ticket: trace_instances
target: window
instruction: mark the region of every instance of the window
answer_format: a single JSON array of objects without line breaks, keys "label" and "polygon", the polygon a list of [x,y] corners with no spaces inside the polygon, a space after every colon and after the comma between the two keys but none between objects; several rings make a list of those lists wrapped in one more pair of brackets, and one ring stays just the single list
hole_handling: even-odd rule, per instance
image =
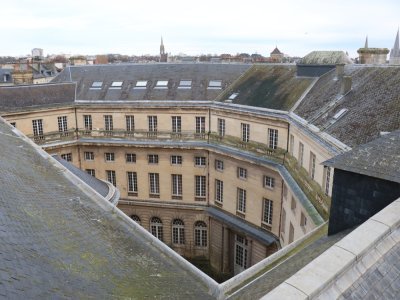
[{"label": "window", "polygon": [[247,169],[240,167],[238,167],[237,170],[237,177],[240,179],[247,179]]},{"label": "window", "polygon": [[243,142],[249,142],[250,128],[250,124],[245,123],[241,123],[241,137]]},{"label": "window", "polygon": [[95,170],[93,169],[88,169],[84,170],[87,171],[85,172],[92,176],[95,177]]},{"label": "window", "polygon": [[178,155],[172,155],[171,158],[171,164],[174,165],[181,165],[182,163],[182,156]]},{"label": "window", "polygon": [[154,197],[159,198],[160,191],[159,182],[159,174],[157,173],[149,173],[149,189],[150,197]]},{"label": "window", "polygon": [[159,159],[158,155],[154,154],[149,154],[148,157],[148,163],[151,164],[158,164],[159,160]]},{"label": "window", "polygon": [[220,80],[210,80],[209,82],[208,89],[221,89],[222,87],[222,81]]},{"label": "window", "polygon": [[105,161],[107,162],[111,162],[115,161],[115,154],[113,153],[105,153]]},{"label": "window", "polygon": [[266,187],[272,189],[274,188],[275,184],[275,178],[268,176],[264,176],[264,187]]},{"label": "window", "polygon": [[93,161],[94,159],[94,152],[84,152],[84,159],[87,161]]},{"label": "window", "polygon": [[217,160],[216,158],[215,163],[215,169],[219,171],[223,171],[224,167],[224,162],[221,160]]},{"label": "window", "polygon": [[181,199],[182,195],[182,175],[180,174],[173,174],[171,175],[172,187],[172,198],[175,199]]},{"label": "window", "polygon": [[43,132],[43,124],[42,119],[37,119],[32,121],[33,130],[34,140],[39,140],[44,139]]},{"label": "window", "polygon": [[147,81],[143,80],[139,80],[138,82],[137,80],[135,87],[133,88],[138,89],[146,89],[147,85]]},{"label": "window", "polygon": [[273,149],[277,149],[278,143],[278,130],[269,128],[268,130],[269,136],[269,148]]},{"label": "window", "polygon": [[215,182],[215,200],[221,203],[223,202],[223,181],[216,179]]},{"label": "window", "polygon": [[168,80],[158,80],[155,87],[157,89],[167,89],[168,87]]},{"label": "window", "polygon": [[148,126],[149,136],[156,136],[157,130],[157,116],[148,116]]},{"label": "window", "polygon": [[184,222],[180,219],[174,219],[172,225],[172,240],[173,244],[185,244],[184,226]]},{"label": "window", "polygon": [[112,82],[112,83],[110,87],[112,89],[121,89],[123,82],[119,81],[116,81]]},{"label": "window", "polygon": [[299,144],[299,153],[298,162],[300,166],[303,166],[303,162],[304,150],[304,146],[300,141]]},{"label": "window", "polygon": [[103,82],[96,81],[94,82],[93,82],[90,88],[91,89],[101,89],[103,84]]},{"label": "window", "polygon": [[111,183],[115,186],[116,186],[116,174],[114,170],[106,170],[106,173],[107,181]]},{"label": "window", "polygon": [[135,172],[127,172],[128,188],[128,196],[136,196],[138,192],[138,186],[137,177],[137,173]]},{"label": "window", "polygon": [[192,80],[180,80],[180,82],[178,88],[179,89],[190,89],[192,84]]},{"label": "window", "polygon": [[126,153],[126,163],[136,163],[136,154],[132,153]]},{"label": "window", "polygon": [[91,131],[92,129],[92,116],[90,115],[86,115],[82,116],[84,117],[84,127],[86,131]]},{"label": "window", "polygon": [[290,221],[289,230],[289,244],[293,242],[294,240],[294,227]]},{"label": "window", "polygon": [[162,241],[163,239],[163,227],[161,219],[157,217],[152,217],[150,223],[150,228],[152,235]]},{"label": "window", "polygon": [[242,213],[245,213],[246,211],[246,190],[239,188],[237,188],[237,210]]},{"label": "window", "polygon": [[326,167],[325,170],[325,185],[324,192],[325,190],[325,195],[329,195],[330,189],[330,181],[331,173],[331,169],[330,167]]},{"label": "window", "polygon": [[220,137],[224,137],[225,135],[225,119],[218,118],[218,134]]},{"label": "window", "polygon": [[72,153],[67,153],[65,154],[61,154],[61,158],[69,162],[73,161],[72,160]]},{"label": "window", "polygon": [[197,221],[195,224],[195,246],[202,247],[207,247],[207,226],[205,222],[201,221]]},{"label": "window", "polygon": [[68,116],[61,116],[57,118],[58,120],[58,131],[63,134],[60,135],[64,136],[68,135],[67,130],[68,132],[67,117]]},{"label": "window", "polygon": [[134,117],[133,115],[127,115],[125,116],[126,122],[126,131],[133,132],[135,130],[135,126]]},{"label": "window", "polygon": [[139,216],[135,215],[131,215],[130,218],[134,221],[140,225],[141,224],[141,220]]},{"label": "window", "polygon": [[172,125],[172,132],[175,133],[181,133],[181,117],[179,116],[173,116],[171,117]]},{"label": "window", "polygon": [[294,152],[294,137],[291,133],[290,137],[290,141],[289,150],[291,155],[293,156]]},{"label": "window", "polygon": [[294,212],[296,208],[296,201],[294,197],[292,195],[291,202],[291,208]]},{"label": "window", "polygon": [[235,250],[235,264],[245,269],[247,268],[247,254],[248,250],[247,249],[248,242],[246,238],[242,237],[243,236],[236,235]]},{"label": "window", "polygon": [[303,212],[301,212],[300,226],[305,227],[307,224],[307,219]]},{"label": "window", "polygon": [[311,178],[314,179],[315,177],[316,158],[316,155],[312,152],[310,152],[310,156],[309,169],[309,173]]},{"label": "window", "polygon": [[263,198],[263,222],[269,225],[272,225],[273,207],[273,201],[268,199]]},{"label": "window", "polygon": [[197,201],[204,201],[206,196],[206,176],[195,176],[195,196]]},{"label": "window", "polygon": [[196,117],[196,129],[195,127],[196,133],[205,133],[205,117]]},{"label": "window", "polygon": [[195,166],[200,167],[205,167],[206,165],[206,157],[198,156],[196,156],[195,159]]},{"label": "window", "polygon": [[107,131],[112,131],[113,129],[113,116],[111,115],[104,115],[105,129]]}]

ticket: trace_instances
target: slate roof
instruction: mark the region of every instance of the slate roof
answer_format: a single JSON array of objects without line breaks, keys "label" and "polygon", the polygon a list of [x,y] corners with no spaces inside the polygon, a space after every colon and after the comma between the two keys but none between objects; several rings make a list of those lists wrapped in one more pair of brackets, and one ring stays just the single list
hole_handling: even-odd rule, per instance
[{"label": "slate roof", "polygon": [[[295,111],[296,114],[347,145],[352,147],[366,143],[378,137],[381,132],[390,132],[400,129],[400,66],[381,66],[345,65],[344,76],[351,76],[352,84],[351,91],[343,96],[341,92],[341,80],[336,78],[336,73],[333,71],[322,76],[304,98]],[[334,116],[342,109],[348,110],[344,115],[335,121]]]},{"label": "slate roof", "polygon": [[0,87],[0,110],[3,111],[34,106],[51,105],[58,104],[73,103],[75,99],[75,83],[63,83],[61,84],[31,85],[27,86]]},{"label": "slate roof", "polygon": [[66,175],[65,171],[55,165],[53,159],[24,138],[20,137],[15,129],[0,120],[0,143],[1,147],[0,166],[0,298],[15,299],[33,299],[90,298],[103,299],[120,298],[211,299],[208,286],[189,268],[184,268],[182,263],[166,250],[160,251],[163,245],[120,213],[107,202],[93,196],[81,185],[75,185]]},{"label": "slate roof", "polygon": [[324,165],[351,172],[400,183],[400,130],[387,134],[370,142],[345,153],[332,158],[324,162]]},{"label": "slate roof", "polygon": [[313,51],[304,57],[303,57],[299,63],[299,64],[316,65],[327,65],[346,64],[350,64],[352,63],[348,56],[342,51]]},{"label": "slate roof", "polygon": [[[191,63],[169,64],[124,64],[81,66],[72,66],[63,70],[52,82],[77,82],[77,99],[80,100],[213,100],[228,86],[244,73],[251,66],[244,64],[222,64]],[[192,80],[191,88],[179,88],[180,80]],[[221,88],[209,88],[209,81],[221,80]],[[156,88],[157,81],[168,81],[167,88]],[[141,89],[135,88],[137,81],[147,81],[146,87]],[[110,88],[112,82],[123,82],[122,87],[117,89]],[[101,88],[95,89],[91,88],[94,82],[102,82]]]}]

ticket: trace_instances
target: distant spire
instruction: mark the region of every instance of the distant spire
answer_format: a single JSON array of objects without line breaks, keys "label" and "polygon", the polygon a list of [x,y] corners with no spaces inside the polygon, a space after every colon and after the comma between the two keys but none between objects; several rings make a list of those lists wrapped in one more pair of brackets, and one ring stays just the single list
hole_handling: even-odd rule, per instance
[{"label": "distant spire", "polygon": [[395,42],[393,49],[399,50],[400,49],[399,44],[399,29],[398,29],[396,37]]},{"label": "distant spire", "polygon": [[394,60],[393,59],[399,60],[400,58],[400,53],[399,36],[399,28],[396,35],[396,37],[395,42],[393,48],[391,49],[390,56],[391,63],[393,63]]},{"label": "distant spire", "polygon": [[364,48],[368,48],[368,34],[366,37],[365,44]]},{"label": "distant spire", "polygon": [[165,54],[165,50],[163,42],[163,38],[161,35],[160,53],[160,55],[164,55]]}]

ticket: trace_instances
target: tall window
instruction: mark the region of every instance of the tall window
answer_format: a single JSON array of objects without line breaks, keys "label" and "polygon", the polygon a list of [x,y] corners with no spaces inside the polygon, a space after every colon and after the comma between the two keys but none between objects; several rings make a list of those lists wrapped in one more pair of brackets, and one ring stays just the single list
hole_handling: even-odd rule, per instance
[{"label": "tall window", "polygon": [[84,127],[86,131],[91,131],[92,129],[92,116],[90,115],[85,115],[83,116],[84,120]]},{"label": "tall window", "polygon": [[195,196],[197,201],[204,201],[206,196],[206,176],[197,176],[196,174],[195,179]]},{"label": "tall window", "polygon": [[278,131],[277,129],[273,129],[269,128],[268,130],[269,136],[269,148],[273,149],[277,149],[278,141]]},{"label": "tall window", "polygon": [[223,202],[223,181],[216,179],[215,180],[215,200],[221,203]]},{"label": "tall window", "polygon": [[152,235],[162,241],[163,239],[163,225],[161,219],[157,217],[152,217],[150,223],[150,228]]},{"label": "tall window", "polygon": [[303,143],[299,142],[299,153],[298,162],[300,166],[303,166],[303,161],[304,151],[304,147]]},{"label": "tall window", "polygon": [[217,160],[216,158],[215,163],[215,169],[219,171],[223,171],[224,167],[224,162],[221,160]]},{"label": "tall window", "polygon": [[218,118],[218,134],[220,137],[224,137],[225,133],[225,119]]},{"label": "tall window", "polygon": [[291,133],[290,138],[289,150],[291,155],[293,156],[294,152],[294,137]]},{"label": "tall window", "polygon": [[133,132],[135,130],[135,126],[134,117],[133,115],[127,115],[125,116],[126,122],[126,131]]},{"label": "tall window", "polygon": [[172,240],[173,244],[185,244],[184,224],[184,222],[180,219],[174,219],[172,225]]},{"label": "tall window", "polygon": [[325,195],[329,195],[330,189],[330,183],[331,173],[331,169],[330,167],[326,167],[325,170],[325,186],[324,191],[325,189]]},{"label": "tall window", "polygon": [[105,161],[107,162],[111,162],[115,161],[115,154],[113,153],[105,153]]},{"label": "tall window", "polygon": [[205,133],[205,117],[196,117],[196,133]]},{"label": "tall window", "polygon": [[272,225],[273,207],[273,201],[268,199],[263,198],[263,222],[267,224]]},{"label": "tall window", "polygon": [[85,169],[86,173],[87,173],[92,176],[95,177],[95,169]]},{"label": "tall window", "polygon": [[132,220],[139,224],[141,224],[141,220],[139,216],[137,215],[132,215],[130,216]]},{"label": "tall window", "polygon": [[176,197],[182,198],[182,175],[180,174],[173,174],[171,175],[172,187],[172,197],[176,199]]},{"label": "tall window", "polygon": [[245,269],[247,268],[247,255],[248,251],[247,247],[248,243],[247,239],[241,236],[237,235],[236,234],[235,251],[235,264]]},{"label": "tall window", "polygon": [[181,165],[182,163],[182,156],[178,155],[171,155],[171,164],[174,165]]},{"label": "tall window", "polygon": [[86,152],[85,150],[84,155],[84,159],[87,161],[93,161],[94,159],[94,152]]},{"label": "tall window", "polygon": [[148,126],[149,136],[156,136],[157,134],[157,125],[158,127],[157,120],[157,116],[148,116]]},{"label": "tall window", "polygon": [[266,187],[272,189],[274,188],[275,184],[275,179],[272,177],[268,176],[264,176],[264,187]]},{"label": "tall window", "polygon": [[128,188],[128,195],[132,194],[130,195],[136,194],[138,193],[138,189],[137,174],[136,172],[127,172]]},{"label": "tall window", "polygon": [[115,186],[116,186],[116,174],[114,170],[106,170],[107,181],[111,183]]},{"label": "tall window", "polygon": [[43,132],[43,123],[42,119],[35,119],[37,120],[32,120],[33,132],[34,138],[35,140],[39,140],[44,139]]},{"label": "tall window", "polygon": [[159,160],[159,156],[155,154],[149,154],[148,157],[148,163],[151,164],[158,164]]},{"label": "tall window", "polygon": [[173,116],[171,117],[172,125],[172,132],[175,133],[181,133],[181,116]]},{"label": "tall window", "polygon": [[136,161],[136,154],[134,153],[126,153],[126,162],[129,163],[135,163]]},{"label": "tall window", "polygon": [[245,123],[241,123],[241,133],[242,141],[245,142],[249,142],[250,132],[250,124]]},{"label": "tall window", "polygon": [[205,222],[201,221],[197,221],[195,224],[195,246],[202,247],[207,247],[207,226]]},{"label": "tall window", "polygon": [[282,209],[281,222],[281,232],[284,233],[285,233],[286,221],[286,211],[283,207]]},{"label": "tall window", "polygon": [[237,188],[237,210],[242,213],[245,213],[246,211],[246,190],[239,188]]},{"label": "tall window", "polygon": [[67,130],[68,132],[67,117],[68,116],[61,116],[57,118],[58,120],[58,131],[62,134],[60,135],[64,136],[68,135]]},{"label": "tall window", "polygon": [[206,165],[206,157],[196,156],[195,159],[195,166],[200,167],[205,167]]},{"label": "tall window", "polygon": [[153,197],[158,196],[158,198],[160,193],[159,180],[159,174],[157,173],[149,173],[149,189],[150,197]]},{"label": "tall window", "polygon": [[113,129],[113,116],[111,115],[104,115],[104,119],[105,129],[107,131],[112,131]]},{"label": "tall window", "polygon": [[310,158],[309,173],[311,178],[314,179],[315,177],[316,158],[316,155],[312,152],[310,152]]},{"label": "tall window", "polygon": [[238,167],[237,170],[237,176],[239,179],[243,179],[243,180],[247,179],[247,169],[240,167]]}]

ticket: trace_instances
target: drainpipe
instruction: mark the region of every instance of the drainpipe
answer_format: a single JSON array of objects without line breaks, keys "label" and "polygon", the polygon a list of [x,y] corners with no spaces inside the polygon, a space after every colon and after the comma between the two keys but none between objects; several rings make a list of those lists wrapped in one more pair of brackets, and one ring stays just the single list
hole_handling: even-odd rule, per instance
[{"label": "drainpipe", "polygon": [[81,157],[80,146],[78,142],[79,138],[78,124],[77,115],[77,109],[75,104],[74,106],[75,124],[75,134],[77,142],[78,160],[80,170],[82,168]]}]

